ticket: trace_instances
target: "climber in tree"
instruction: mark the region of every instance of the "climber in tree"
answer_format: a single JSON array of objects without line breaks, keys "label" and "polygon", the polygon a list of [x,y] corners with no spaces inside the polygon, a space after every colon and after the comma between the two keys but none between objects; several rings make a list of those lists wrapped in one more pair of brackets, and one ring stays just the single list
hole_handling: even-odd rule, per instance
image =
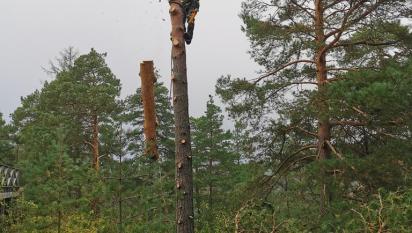
[{"label": "climber in tree", "polygon": [[[195,23],[195,18],[199,10],[199,0],[183,0],[183,2],[182,6],[185,14],[184,21],[185,27],[186,27],[185,31],[184,38],[187,44],[190,44],[192,40],[193,36],[194,29]],[[186,24],[186,20],[187,22],[187,27]]]}]

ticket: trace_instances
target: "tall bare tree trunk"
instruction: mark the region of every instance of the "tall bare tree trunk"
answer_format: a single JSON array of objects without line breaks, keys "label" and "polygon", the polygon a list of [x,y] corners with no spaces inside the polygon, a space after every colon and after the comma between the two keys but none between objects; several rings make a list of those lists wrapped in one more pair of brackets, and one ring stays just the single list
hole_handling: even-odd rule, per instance
[{"label": "tall bare tree trunk", "polygon": [[175,157],[176,163],[176,193],[177,197],[176,206],[176,229],[177,233],[194,233],[193,191],[193,182],[192,159],[191,142],[188,105],[187,71],[186,66],[186,51],[184,37],[184,13],[182,7],[182,2],[179,0],[170,0],[170,13],[172,29],[171,33],[172,47],[172,71],[173,93],[173,102],[175,122],[175,135],[176,153]]},{"label": "tall bare tree trunk", "polygon": [[146,155],[156,160],[159,158],[156,140],[156,116],[155,103],[154,84],[156,80],[154,70],[154,66],[153,61],[145,61],[140,64],[141,88],[141,92],[144,111],[144,121],[145,147],[145,151]]},{"label": "tall bare tree trunk", "polygon": [[97,113],[93,115],[92,124],[93,133],[92,140],[92,144],[93,162],[93,166],[96,171],[99,171],[100,167],[99,154],[99,125]]},{"label": "tall bare tree trunk", "polygon": [[[316,72],[318,87],[318,120],[319,124],[318,133],[318,159],[321,161],[329,158],[331,153],[330,149],[327,143],[330,139],[331,127],[329,117],[329,107],[327,101],[327,77],[326,54],[326,37],[324,33],[324,5],[323,0],[315,0],[315,19],[316,41],[317,51],[315,59],[316,65]],[[323,215],[326,211],[326,207],[330,200],[330,193],[326,175],[326,171],[324,167],[322,167],[320,177],[321,181],[320,198],[320,210]]]}]

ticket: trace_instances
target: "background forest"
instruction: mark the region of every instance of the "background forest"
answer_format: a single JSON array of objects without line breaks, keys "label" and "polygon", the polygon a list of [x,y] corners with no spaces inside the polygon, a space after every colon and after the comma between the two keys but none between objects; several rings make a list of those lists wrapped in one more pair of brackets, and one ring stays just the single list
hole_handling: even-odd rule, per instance
[{"label": "background forest", "polygon": [[[268,1],[248,0],[243,2],[240,16],[244,22],[242,29],[250,41],[250,56],[263,70],[259,77],[242,77],[222,76],[216,84],[215,93],[210,94],[204,115],[191,118],[194,185],[194,216],[196,232],[212,233],[219,232],[412,232],[412,29],[405,24],[412,16],[412,6],[409,0],[342,1],[338,0],[300,0]],[[107,54],[92,49],[86,54],[78,54],[74,48],[67,48],[46,71],[53,79],[31,94],[21,98],[21,105],[12,113],[10,123],[0,118],[0,163],[12,165],[22,171],[23,193],[1,218],[0,232],[18,233],[33,232],[175,232],[175,166],[174,119],[167,79],[158,75],[155,90],[160,160],[155,162],[145,156],[143,129],[143,109],[140,89],[125,98],[120,98],[121,84],[105,61]],[[189,82],[196,82],[195,77],[189,77]],[[224,120],[227,115],[230,122]]]}]

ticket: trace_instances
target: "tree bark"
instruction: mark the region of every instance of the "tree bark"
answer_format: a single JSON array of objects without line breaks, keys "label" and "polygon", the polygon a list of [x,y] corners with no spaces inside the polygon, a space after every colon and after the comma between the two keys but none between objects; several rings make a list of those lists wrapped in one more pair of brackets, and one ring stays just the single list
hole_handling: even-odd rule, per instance
[{"label": "tree bark", "polygon": [[[93,131],[92,138],[92,144],[91,144],[93,156],[93,168],[95,169],[96,173],[98,173],[100,169],[99,145],[99,123],[98,116],[95,112],[92,117],[92,127]],[[99,207],[100,199],[101,198],[97,197],[92,200],[91,205],[93,211],[96,216],[98,215],[100,211]]]},{"label": "tree bark", "polygon": [[192,159],[191,142],[189,118],[188,105],[188,94],[185,44],[184,39],[184,14],[180,0],[170,0],[170,13],[172,29],[171,33],[172,47],[172,71],[173,93],[173,102],[175,122],[175,136],[176,154],[175,156],[176,168],[176,229],[177,233],[194,233],[193,191],[193,182]]},{"label": "tree bark", "polygon": [[[324,31],[324,5],[323,0],[315,0],[315,19],[316,41],[317,50],[315,59],[316,69],[316,75],[318,86],[318,120],[319,124],[318,133],[318,160],[320,161],[325,160],[330,158],[331,152],[329,147],[326,142],[330,140],[331,124],[330,126],[329,107],[327,101],[327,76],[326,53],[326,37]],[[330,193],[324,166],[321,167],[320,182],[320,211],[323,215],[326,211],[326,207],[330,200]]]},{"label": "tree bark", "polygon": [[93,133],[92,140],[92,144],[93,162],[93,166],[96,171],[98,171],[100,170],[99,151],[99,125],[97,113],[93,115],[92,124]]},{"label": "tree bark", "polygon": [[140,64],[141,88],[141,93],[144,111],[144,126],[145,142],[146,146],[145,151],[146,155],[156,160],[159,158],[156,140],[156,116],[155,103],[154,84],[156,80],[155,76],[154,69],[153,61],[145,61]]}]

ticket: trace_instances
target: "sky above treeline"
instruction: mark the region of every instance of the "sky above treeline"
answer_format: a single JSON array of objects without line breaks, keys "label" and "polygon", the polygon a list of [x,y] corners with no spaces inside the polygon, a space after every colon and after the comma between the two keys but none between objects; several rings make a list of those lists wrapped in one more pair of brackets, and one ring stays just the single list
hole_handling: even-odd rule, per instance
[{"label": "sky above treeline", "polygon": [[[144,60],[153,60],[167,87],[170,82],[170,24],[168,12],[169,4],[164,0],[0,0],[0,111],[7,117],[20,103],[20,97],[25,96],[40,88],[43,82],[52,78],[43,71],[42,67],[47,67],[49,61],[54,59],[64,49],[72,46],[82,54],[89,52],[90,48],[94,48],[99,52],[107,52],[107,62],[113,72],[122,82],[122,97],[133,93],[140,86],[139,71],[139,63]],[[188,48],[188,65],[190,112],[192,116],[199,116],[205,111],[208,95],[214,93],[214,85],[220,76],[230,74],[236,77],[255,77],[259,67],[252,61],[247,53],[249,46],[247,39],[240,29],[242,24],[239,17],[241,0],[203,0],[201,4],[200,12],[197,19],[193,42]]]}]

